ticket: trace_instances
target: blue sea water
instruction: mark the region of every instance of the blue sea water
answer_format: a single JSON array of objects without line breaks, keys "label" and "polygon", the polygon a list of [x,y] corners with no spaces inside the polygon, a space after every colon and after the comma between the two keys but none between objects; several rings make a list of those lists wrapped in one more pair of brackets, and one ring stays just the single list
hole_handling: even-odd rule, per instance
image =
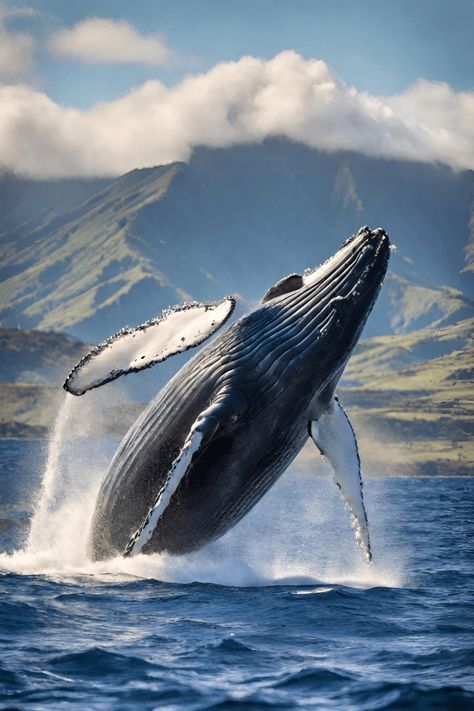
[{"label": "blue sea water", "polygon": [[91,564],[86,555],[87,528],[98,482],[116,442],[92,437],[63,444],[60,431],[53,446],[41,441],[0,440],[0,709],[296,709],[474,709],[473,520],[474,479],[464,478],[368,479],[365,488],[375,561],[368,567],[354,543],[348,517],[329,478],[288,471],[245,520],[221,540],[198,553],[180,558],[150,555]]}]

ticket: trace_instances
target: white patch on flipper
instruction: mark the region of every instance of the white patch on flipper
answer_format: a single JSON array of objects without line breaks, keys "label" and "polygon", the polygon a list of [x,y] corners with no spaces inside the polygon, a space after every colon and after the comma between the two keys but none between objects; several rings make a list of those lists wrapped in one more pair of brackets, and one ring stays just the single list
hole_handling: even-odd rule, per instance
[{"label": "white patch on flipper", "polygon": [[220,302],[194,303],[176,307],[171,310],[164,311],[161,316],[131,329],[124,329],[93,349],[77,364],[68,377],[64,385],[65,389],[75,395],[79,395],[128,373],[140,371],[166,359],[173,355],[187,350],[200,344],[213,334],[230,316],[235,306],[235,301],[228,297]]},{"label": "white patch on flipper", "polygon": [[369,563],[372,557],[367,518],[364,504],[360,468],[360,461],[355,434],[346,413],[335,397],[327,410],[316,420],[311,421],[311,435],[316,445],[332,466],[336,483],[340,490],[343,499],[351,511],[353,524],[358,545],[363,551]]},{"label": "white patch on flipper", "polygon": [[223,389],[217,395],[214,401],[197,417],[179,454],[173,463],[164,483],[157,496],[143,523],[128,543],[124,552],[124,556],[135,555],[140,552],[152,536],[161,516],[169,504],[172,497],[192,462],[194,457],[204,445],[208,444],[223,422],[236,418],[246,405],[245,399],[235,390],[230,395],[229,390]]},{"label": "white patch on flipper", "polygon": [[193,428],[179,455],[173,464],[164,484],[160,490],[155,503],[151,509],[143,525],[131,540],[126,549],[124,555],[134,556],[140,553],[145,544],[150,540],[161,516],[167,507],[178,486],[192,461],[193,456],[199,449],[203,436],[203,432]]}]

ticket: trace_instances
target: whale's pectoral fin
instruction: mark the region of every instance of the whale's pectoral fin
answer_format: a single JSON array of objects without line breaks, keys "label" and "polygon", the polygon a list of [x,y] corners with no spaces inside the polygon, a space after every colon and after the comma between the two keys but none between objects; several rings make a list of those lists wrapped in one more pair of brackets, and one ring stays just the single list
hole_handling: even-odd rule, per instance
[{"label": "whale's pectoral fin", "polygon": [[310,430],[312,438],[320,451],[330,463],[333,469],[336,483],[344,501],[350,509],[358,545],[363,551],[368,562],[372,559],[367,517],[364,503],[360,467],[360,461],[356,436],[346,413],[335,396],[327,409],[317,420],[312,420],[310,424]]},{"label": "whale's pectoral fin", "polygon": [[64,389],[75,395],[81,395],[90,389],[98,387],[121,376],[147,368],[172,356],[201,344],[223,325],[234,310],[235,302],[233,298],[228,297],[218,302],[184,304],[163,312],[161,316],[133,328],[125,328],[91,350],[73,369],[64,383]]},{"label": "whale's pectoral fin", "polygon": [[201,413],[193,424],[181,450],[172,465],[166,479],[160,489],[157,496],[144,521],[128,543],[123,554],[126,557],[138,554],[150,539],[162,515],[182,480],[186,475],[193,462],[205,449],[219,429],[238,418],[243,411],[246,405],[244,398],[237,393],[231,394],[223,390],[217,397],[210,406]]}]

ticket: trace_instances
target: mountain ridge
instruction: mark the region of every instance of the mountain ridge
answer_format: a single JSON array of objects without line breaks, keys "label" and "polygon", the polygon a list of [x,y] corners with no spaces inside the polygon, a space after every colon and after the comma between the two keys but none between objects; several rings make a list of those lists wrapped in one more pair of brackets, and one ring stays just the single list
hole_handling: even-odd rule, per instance
[{"label": "mountain ridge", "polygon": [[[435,323],[447,323],[469,315],[474,304],[462,290],[471,287],[462,250],[469,249],[469,192],[473,175],[457,174],[443,167],[372,159],[350,154],[326,154],[284,141],[269,141],[261,145],[212,150],[198,149],[190,162],[136,170],[114,180],[85,202],[58,216],[21,240],[17,252],[4,262],[0,319],[7,325],[63,330],[86,340],[100,340],[126,324],[136,324],[185,299],[207,300],[238,292],[251,301],[260,298],[270,285],[287,273],[318,264],[336,250],[342,240],[364,223],[384,225],[400,249],[392,258],[391,274],[369,323],[367,335],[401,332]],[[436,230],[436,240],[428,233]]]}]

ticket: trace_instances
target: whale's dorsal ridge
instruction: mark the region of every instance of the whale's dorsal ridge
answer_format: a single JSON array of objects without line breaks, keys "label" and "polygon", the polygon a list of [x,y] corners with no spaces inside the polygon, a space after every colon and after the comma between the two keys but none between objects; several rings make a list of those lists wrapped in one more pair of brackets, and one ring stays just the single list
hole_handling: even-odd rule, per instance
[{"label": "whale's dorsal ridge", "polygon": [[295,273],[293,273],[280,280],[267,291],[262,300],[263,304],[277,297],[287,293],[295,291],[301,288],[304,284],[302,275]]},{"label": "whale's dorsal ridge", "polygon": [[188,350],[201,344],[217,331],[229,318],[235,307],[235,300],[230,296],[220,301],[202,303],[194,302],[185,304],[163,311],[161,316],[132,328],[125,328],[118,332],[101,344],[95,347],[76,365],[68,376],[63,386],[66,391],[74,395],[81,395],[90,390],[130,373],[145,369],[165,360],[171,356]]}]

